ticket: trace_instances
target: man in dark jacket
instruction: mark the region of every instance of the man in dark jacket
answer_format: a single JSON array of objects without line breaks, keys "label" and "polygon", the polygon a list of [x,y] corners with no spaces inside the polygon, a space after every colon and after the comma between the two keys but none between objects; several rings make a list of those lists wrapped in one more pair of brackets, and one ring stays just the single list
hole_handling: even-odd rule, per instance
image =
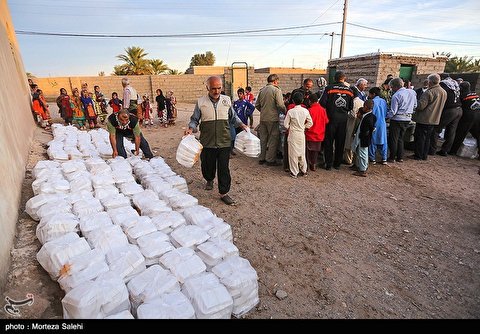
[{"label": "man in dark jacket", "polygon": [[[346,76],[343,71],[337,71],[335,74],[335,83],[326,87],[319,103],[326,109],[329,122],[326,127],[326,130],[324,142],[325,166],[326,170],[330,170],[332,166],[336,169],[339,169],[343,156],[346,132],[348,114],[353,108],[353,103],[354,95],[351,89],[345,84]],[[335,156],[333,159],[333,147],[335,141]]]},{"label": "man in dark jacket", "polygon": [[122,109],[120,112],[111,114],[107,120],[107,127],[109,134],[109,138],[113,151],[112,157],[114,158],[119,155],[127,159],[127,154],[124,147],[123,138],[125,137],[131,140],[133,139],[135,144],[135,149],[134,154],[139,155],[139,149],[141,149],[145,157],[149,159],[153,157],[153,153],[152,153],[148,143],[141,132],[138,119],[137,117],[129,113],[127,109]]}]

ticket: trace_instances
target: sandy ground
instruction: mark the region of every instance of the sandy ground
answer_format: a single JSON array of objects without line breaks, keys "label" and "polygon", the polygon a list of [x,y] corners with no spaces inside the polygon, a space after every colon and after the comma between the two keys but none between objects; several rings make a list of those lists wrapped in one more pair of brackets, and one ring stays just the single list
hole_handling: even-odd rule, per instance
[{"label": "sandy ground", "polygon": [[[407,160],[403,163],[370,166],[368,178],[354,177],[345,165],[339,170],[310,172],[308,176],[292,179],[279,167],[259,166],[256,159],[238,155],[231,160],[232,184],[231,196],[238,201],[236,207],[228,207],[220,201],[215,187],[213,191],[205,191],[199,163],[190,169],[180,166],[175,159],[175,152],[194,105],[179,104],[179,119],[176,126],[166,128],[152,127],[143,131],[157,155],[162,156],[173,169],[187,180],[191,194],[199,199],[199,203],[210,208],[232,226],[235,243],[243,257],[249,260],[258,273],[260,304],[247,314],[249,318],[480,318],[480,161],[451,157],[432,156],[428,161]],[[61,301],[63,293],[38,264],[35,257],[41,245],[35,237],[36,224],[24,211],[25,202],[33,195],[31,170],[37,161],[46,158],[46,144],[52,136],[41,129],[37,129],[22,190],[22,198],[15,244],[12,250],[12,263],[4,295],[19,300],[31,292],[35,297],[35,304],[20,308],[20,318],[62,318]],[[0,312],[0,317],[7,317],[6,312]]]}]

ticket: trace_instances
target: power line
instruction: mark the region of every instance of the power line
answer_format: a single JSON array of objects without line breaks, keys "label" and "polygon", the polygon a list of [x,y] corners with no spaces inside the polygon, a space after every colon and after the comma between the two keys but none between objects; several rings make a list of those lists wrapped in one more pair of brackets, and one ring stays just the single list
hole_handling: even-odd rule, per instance
[{"label": "power line", "polygon": [[476,44],[478,43],[465,42],[448,40],[431,38],[412,35],[395,32],[393,32],[381,29],[364,26],[359,24],[352,23],[348,23],[346,24],[350,25],[370,30],[386,33],[402,36],[407,37],[426,40],[444,42],[453,43],[472,44]]},{"label": "power line", "polygon": [[268,32],[301,29],[323,26],[341,23],[339,22],[331,22],[327,23],[297,26],[277,28],[260,29],[252,30],[221,32],[192,33],[172,34],[155,34],[133,35],[109,34],[72,33],[39,32],[34,31],[16,30],[16,33],[20,35],[52,36],[67,37],[82,37],[105,38],[159,38],[182,37],[198,37],[221,36],[229,35],[248,34],[260,32]]}]

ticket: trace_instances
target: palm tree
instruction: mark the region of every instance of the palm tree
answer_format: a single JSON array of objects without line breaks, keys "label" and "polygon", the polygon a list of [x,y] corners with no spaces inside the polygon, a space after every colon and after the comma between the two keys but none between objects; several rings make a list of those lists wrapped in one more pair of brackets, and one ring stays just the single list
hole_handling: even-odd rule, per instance
[{"label": "palm tree", "polygon": [[[125,49],[125,54],[118,55],[117,58],[125,62],[125,63],[118,66],[126,66],[121,68],[126,71],[128,73],[124,73],[121,75],[143,75],[151,73],[151,68],[149,60],[145,58],[148,55],[143,48],[133,46]],[[115,66],[113,71],[116,71]]]},{"label": "palm tree", "polygon": [[157,75],[161,74],[165,72],[169,69],[167,65],[163,63],[163,61],[159,59],[153,59],[149,60],[150,64],[151,74]]},{"label": "palm tree", "polygon": [[169,75],[182,75],[183,73],[176,69],[169,69],[168,72]]}]

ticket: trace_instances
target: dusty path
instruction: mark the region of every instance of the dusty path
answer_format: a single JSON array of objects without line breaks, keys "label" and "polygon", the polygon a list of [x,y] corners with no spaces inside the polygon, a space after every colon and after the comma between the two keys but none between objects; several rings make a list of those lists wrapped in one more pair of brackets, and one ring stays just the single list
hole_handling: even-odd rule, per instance
[{"label": "dusty path", "polygon": [[[176,147],[182,135],[182,128],[191,114],[192,105],[179,104],[179,122],[174,127],[145,129],[144,133],[155,151],[164,158],[175,171],[187,180],[191,194],[232,225],[236,245],[257,271],[260,283],[260,304],[245,317],[254,318],[480,318],[480,160],[433,156],[427,163],[410,160],[387,166],[371,166],[369,178],[355,178],[344,165],[339,171],[317,170],[304,178],[292,179],[279,167],[258,166],[257,160],[238,155],[230,161],[233,179],[231,195],[239,204],[235,207],[227,207],[217,197],[216,191],[205,192],[199,164],[190,169],[180,166],[175,160]],[[16,243],[12,253],[12,267],[4,295],[21,299],[29,292],[35,295],[35,305],[21,310],[23,318],[57,318],[62,316],[60,300],[64,294],[36,262],[35,255],[40,246],[34,235],[36,223],[22,211],[26,200],[32,196],[30,170],[38,160],[46,158],[44,144],[51,138],[39,128],[31,152],[23,192]],[[275,295],[278,290],[286,291],[287,297],[282,300]]]}]

